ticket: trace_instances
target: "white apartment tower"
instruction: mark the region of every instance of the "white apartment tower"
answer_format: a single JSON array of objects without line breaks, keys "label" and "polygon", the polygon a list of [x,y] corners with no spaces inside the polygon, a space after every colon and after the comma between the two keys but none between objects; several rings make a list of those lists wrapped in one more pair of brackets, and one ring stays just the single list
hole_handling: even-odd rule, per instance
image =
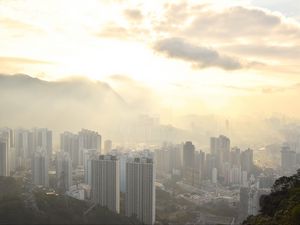
[{"label": "white apartment tower", "polygon": [[155,223],[155,187],[154,183],[155,179],[155,171],[152,159],[148,158],[135,158],[127,162],[126,167],[126,194],[125,198],[126,202],[125,211],[127,217],[135,216],[144,224],[151,224],[151,225]]},{"label": "white apartment tower", "polygon": [[68,190],[69,190],[70,186],[72,186],[72,161],[69,153],[67,152],[59,152],[57,153],[56,164],[56,172],[58,183],[58,187],[64,192]]},{"label": "white apartment tower", "polygon": [[41,185],[47,187],[49,186],[49,178],[48,173],[49,167],[47,150],[43,148],[39,148],[41,149],[36,150],[34,154],[33,153],[32,166],[32,179],[34,184],[37,185]]},{"label": "white apartment tower", "polygon": [[85,129],[83,129],[78,133],[79,151],[79,164],[82,165],[83,165],[83,157],[84,149],[96,149],[101,155],[101,136],[98,132]]},{"label": "white apartment tower", "polygon": [[9,166],[8,149],[7,140],[4,140],[6,139],[0,137],[0,176],[9,176]]},{"label": "white apartment tower", "polygon": [[98,203],[102,206],[106,207],[110,210],[119,214],[120,210],[120,188],[119,183],[120,179],[119,174],[119,160],[115,156],[105,155],[101,155],[98,160],[91,160],[92,177],[91,182],[91,186],[92,202]]},{"label": "white apartment tower", "polygon": [[72,161],[73,166],[76,167],[79,163],[79,138],[77,134],[74,134],[70,132],[65,131],[64,133],[60,134],[60,147],[63,152],[65,152],[69,153],[70,156]]}]

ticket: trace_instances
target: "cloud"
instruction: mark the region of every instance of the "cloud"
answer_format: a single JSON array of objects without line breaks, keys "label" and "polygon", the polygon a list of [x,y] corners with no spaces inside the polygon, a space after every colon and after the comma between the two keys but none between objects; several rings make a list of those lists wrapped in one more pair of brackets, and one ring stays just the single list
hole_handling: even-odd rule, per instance
[{"label": "cloud", "polygon": [[300,58],[300,45],[298,46],[284,46],[268,45],[252,44],[244,45],[246,44],[242,44],[240,45],[229,45],[224,47],[223,49],[230,52],[244,55],[249,56],[256,56],[256,57],[277,59],[284,60],[293,60],[296,58]]},{"label": "cloud", "polygon": [[[185,2],[170,3],[164,4],[160,13],[144,11],[146,10],[126,9],[123,13],[130,23],[121,25],[111,23],[102,29],[98,36],[121,39],[140,41],[150,45],[154,50],[162,53],[168,57],[180,59],[192,63],[195,69],[211,67],[218,67],[227,70],[234,70],[244,68],[250,68],[259,71],[281,73],[297,73],[295,66],[289,67],[283,61],[288,62],[289,65],[298,65],[297,58],[299,58],[300,40],[300,24],[295,20],[285,17],[280,13],[256,7],[242,6],[234,6],[216,9],[213,5],[205,4],[199,4],[183,1]],[[281,69],[277,71],[273,71],[274,66]],[[143,18],[143,23],[139,22]]]},{"label": "cloud", "polygon": [[224,85],[220,86],[220,88],[224,88],[239,92],[246,92],[257,93],[268,94],[281,93],[291,91],[299,91],[300,89],[300,83],[294,83],[294,84],[283,86],[266,86],[268,85],[260,86],[250,87],[230,85]]},{"label": "cloud", "polygon": [[147,36],[149,31],[148,30],[141,27],[140,26],[128,27],[122,25],[116,24],[118,23],[110,22],[112,23],[108,23],[100,30],[101,31],[96,33],[97,37],[104,38],[112,38],[126,40],[141,40],[146,36]]},{"label": "cloud", "polygon": [[18,57],[14,57],[0,56],[0,62],[1,66],[3,64],[11,63],[15,64],[13,63],[20,64],[52,64],[53,62],[46,61],[33,59],[27,58]]},{"label": "cloud", "polygon": [[141,22],[139,21],[143,20],[143,15],[141,11],[137,9],[127,9],[125,10],[124,11],[124,16],[129,20],[133,22]]},{"label": "cloud", "polygon": [[204,47],[191,44],[184,40],[179,38],[168,38],[170,39],[165,39],[157,42],[154,48],[155,50],[162,53],[171,58],[181,59],[182,60],[187,61],[191,63],[198,68],[217,67],[227,70],[241,69],[244,66],[238,60],[229,56],[219,54],[217,51],[211,48]]},{"label": "cloud", "polygon": [[[155,46],[155,50],[165,53],[168,57],[179,58],[192,63],[198,68],[202,68],[214,66],[229,70],[247,67],[262,71],[274,72],[274,66],[280,67],[281,73],[289,73],[290,68],[293,68],[292,73],[296,72],[295,67],[298,63],[300,44],[300,24],[296,21],[290,18],[285,17],[281,14],[260,8],[240,6],[236,6],[218,9],[208,5],[198,5],[190,3],[182,3],[180,4],[168,4],[165,8],[163,15],[160,19],[155,20],[152,24],[159,40],[163,37],[164,41],[160,41]],[[295,65],[288,68],[282,61],[289,61],[289,65]],[[172,39],[177,36],[180,39]],[[208,48],[204,46],[210,46],[213,48]]]},{"label": "cloud", "polygon": [[0,115],[0,123],[12,126],[48,126],[57,129],[62,130],[67,127],[71,129],[79,129],[83,126],[92,127],[99,127],[101,123],[103,127],[108,128],[113,118],[117,119],[120,111],[126,115],[130,111],[125,100],[106,83],[102,82],[93,82],[83,78],[69,79],[58,81],[46,81],[31,77],[27,75],[0,75],[0,104],[2,105]]},{"label": "cloud", "polygon": [[40,34],[44,33],[44,31],[38,27],[28,23],[18,20],[7,17],[0,17],[0,27],[14,31],[14,34],[17,35],[23,35],[26,33],[36,33]]}]

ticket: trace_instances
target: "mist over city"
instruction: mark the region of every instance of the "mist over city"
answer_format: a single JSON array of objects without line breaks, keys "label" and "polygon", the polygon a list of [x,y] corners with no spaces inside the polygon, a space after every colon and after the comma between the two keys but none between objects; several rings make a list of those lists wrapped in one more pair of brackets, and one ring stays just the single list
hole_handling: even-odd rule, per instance
[{"label": "mist over city", "polygon": [[300,60],[300,3],[296,0],[176,0],[172,1],[162,0],[143,1],[139,0],[14,0],[0,2],[0,214],[0,224],[69,224],[226,225],[298,225],[300,220]]}]

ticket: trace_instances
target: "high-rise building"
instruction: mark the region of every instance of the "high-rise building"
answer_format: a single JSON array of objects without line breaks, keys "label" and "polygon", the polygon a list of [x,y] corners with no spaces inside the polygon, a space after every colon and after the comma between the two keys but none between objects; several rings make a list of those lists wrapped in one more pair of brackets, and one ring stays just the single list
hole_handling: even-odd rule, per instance
[{"label": "high-rise building", "polygon": [[52,154],[52,131],[47,129],[48,128],[35,128],[32,130],[33,134],[33,151],[35,151],[41,148],[45,149],[47,153],[49,159],[51,158]]},{"label": "high-rise building", "polygon": [[212,182],[213,184],[217,184],[218,172],[217,168],[213,168],[212,173]]},{"label": "high-rise building", "polygon": [[244,187],[248,187],[248,176],[247,171],[242,171],[242,186]]},{"label": "high-rise building", "polygon": [[167,149],[158,149],[156,150],[155,151],[155,155],[156,169],[157,173],[163,174],[170,173],[171,171],[170,166],[170,162],[171,156],[170,158],[171,152],[171,151]]},{"label": "high-rise building", "polygon": [[72,161],[70,156],[68,152],[59,152],[57,153],[56,164],[56,171],[58,187],[63,193],[69,190],[70,186],[72,186]]},{"label": "high-rise building", "polygon": [[250,188],[248,187],[241,187],[240,190],[240,215],[242,219],[245,219],[248,215],[249,196]]},{"label": "high-rise building", "polygon": [[83,165],[83,153],[84,149],[96,149],[101,155],[101,136],[98,132],[85,129],[83,129],[78,133],[79,139],[79,164],[82,165]]},{"label": "high-rise building", "polygon": [[194,168],[195,158],[194,160],[195,154],[195,146],[189,141],[187,141],[183,146],[183,176],[186,183],[192,185],[194,184]]},{"label": "high-rise building", "polygon": [[41,185],[47,187],[49,186],[49,175],[48,177],[49,164],[47,150],[44,148],[39,148],[41,149],[37,149],[33,155],[32,164],[32,169],[31,167],[32,173],[32,180],[35,185]]},{"label": "high-rise building", "polygon": [[99,155],[96,149],[84,149],[83,152],[83,159],[84,177],[84,182],[87,184],[91,185],[92,176],[92,172],[91,161],[98,158]]},{"label": "high-rise building", "polygon": [[203,178],[204,180],[205,162],[205,153],[202,151],[197,151],[195,152],[194,161],[194,180],[193,184],[195,187],[199,187],[201,185]]},{"label": "high-rise building", "polygon": [[14,130],[14,140],[15,154],[15,158],[16,162],[15,163],[17,168],[22,167],[29,168],[30,166],[30,162],[32,158],[33,151],[34,152],[37,148],[38,147],[34,146],[34,137],[33,133],[29,130],[23,129],[18,129]]},{"label": "high-rise building", "polygon": [[206,154],[205,165],[205,178],[209,180],[212,180],[212,172],[213,168],[217,167],[216,166],[216,162],[215,155],[209,154],[210,153]]},{"label": "high-rise building", "polygon": [[109,154],[112,149],[112,141],[110,140],[105,140],[104,143],[104,154]]},{"label": "high-rise building", "polygon": [[119,174],[119,160],[115,156],[105,155],[101,155],[98,160],[91,160],[92,176],[91,184],[92,202],[98,203],[102,206],[106,207],[110,210],[119,213],[120,209],[120,196],[119,179],[120,181]]},{"label": "high-rise building", "polygon": [[230,139],[227,137],[223,135],[218,136],[220,137],[211,137],[210,142],[210,148],[211,154],[215,156],[216,163],[216,167],[218,170],[220,174],[220,176],[224,176],[223,172],[224,163],[229,162],[230,154]]},{"label": "high-rise building", "polygon": [[0,175],[3,174],[3,176],[9,176],[11,172],[13,172],[15,171],[15,167],[14,144],[14,140],[13,130],[9,128],[1,128],[0,131],[0,141],[2,144],[0,156],[0,168],[1,166],[0,172],[1,170]]},{"label": "high-rise building", "polygon": [[240,185],[242,181],[241,179],[242,179],[241,167],[239,166],[234,165],[231,169],[230,183],[236,185]]},{"label": "high-rise building", "polygon": [[282,174],[285,175],[291,175],[296,172],[296,152],[289,149],[291,148],[287,145],[285,143],[282,147],[281,154],[281,164]]},{"label": "high-rise building", "polygon": [[0,176],[8,176],[10,175],[9,166],[8,147],[7,139],[0,137]]},{"label": "high-rise building", "polygon": [[181,145],[177,145],[171,148],[170,162],[170,166],[172,170],[172,172],[176,171],[180,171],[182,168],[182,147]]},{"label": "high-rise building", "polygon": [[241,155],[241,167],[242,171],[247,171],[248,174],[252,174],[250,173],[252,172],[254,163],[253,162],[253,150],[248,148],[248,149],[242,152]]},{"label": "high-rise building", "polygon": [[270,193],[271,189],[260,189],[254,186],[253,185],[250,189],[249,193],[248,210],[248,215],[257,215],[259,213],[260,209],[260,197],[263,195],[268,195]]},{"label": "high-rise building", "polygon": [[235,147],[230,151],[230,165],[234,165],[239,166],[241,163],[241,153],[239,148]]},{"label": "high-rise building", "polygon": [[126,193],[125,198],[126,202],[125,211],[127,217],[136,216],[143,224],[147,224],[151,225],[155,223],[155,187],[154,183],[155,179],[155,169],[153,164],[153,160],[149,158],[136,158],[127,162],[126,175]]},{"label": "high-rise building", "polygon": [[126,154],[121,154],[120,156],[119,154],[120,170],[120,191],[123,193],[127,192],[126,191],[126,164],[129,156]]},{"label": "high-rise building", "polygon": [[69,153],[70,157],[71,157],[72,163],[74,167],[78,166],[79,162],[79,138],[77,134],[74,134],[67,131],[61,134],[60,135],[60,147],[63,152],[65,152]]}]

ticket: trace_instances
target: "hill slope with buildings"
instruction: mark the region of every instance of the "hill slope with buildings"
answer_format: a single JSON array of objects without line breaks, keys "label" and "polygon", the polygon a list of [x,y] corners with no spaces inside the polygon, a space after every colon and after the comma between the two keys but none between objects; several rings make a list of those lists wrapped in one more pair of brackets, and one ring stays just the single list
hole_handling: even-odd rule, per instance
[{"label": "hill slope with buildings", "polygon": [[23,191],[23,181],[18,181],[11,177],[0,177],[0,224],[138,224],[135,219],[131,219],[121,215],[114,213],[103,207],[96,207],[86,215],[84,214],[90,206],[87,202],[82,201],[65,196],[56,194],[54,193],[50,194],[40,189],[34,189],[31,194]]},{"label": "hill slope with buildings", "polygon": [[243,225],[298,225],[300,220],[300,168],[295,175],[288,177],[282,177],[275,181],[274,185],[273,185],[271,194],[262,196],[260,200],[260,204],[261,208],[260,214],[256,216],[251,216],[246,219],[243,223]]}]

